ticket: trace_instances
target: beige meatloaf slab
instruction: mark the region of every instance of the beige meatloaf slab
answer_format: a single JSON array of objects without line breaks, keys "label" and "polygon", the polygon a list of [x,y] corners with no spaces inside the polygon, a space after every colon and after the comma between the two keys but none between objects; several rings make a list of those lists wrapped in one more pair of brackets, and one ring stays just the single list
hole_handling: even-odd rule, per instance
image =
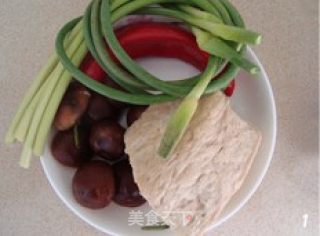
[{"label": "beige meatloaf slab", "polygon": [[142,117],[129,128],[125,136],[126,150],[130,157],[130,161],[133,168],[134,177],[140,189],[141,193],[155,211],[170,227],[177,235],[190,236],[201,236],[217,218],[223,209],[241,186],[250,168],[252,162],[257,152],[261,142],[261,136],[259,132],[244,121],[231,109],[228,98],[222,93],[218,92],[213,95],[207,96],[201,100],[198,110],[186,133],[169,159],[162,159],[157,153],[158,148],[168,120],[173,111],[177,108],[178,103],[174,102],[151,106],[143,113]]}]

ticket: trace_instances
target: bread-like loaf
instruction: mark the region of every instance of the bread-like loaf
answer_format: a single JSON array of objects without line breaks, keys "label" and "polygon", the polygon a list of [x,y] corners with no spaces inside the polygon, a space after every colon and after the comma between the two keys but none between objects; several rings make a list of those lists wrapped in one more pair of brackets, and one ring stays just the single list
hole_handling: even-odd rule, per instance
[{"label": "bread-like loaf", "polygon": [[142,194],[154,210],[170,227],[177,235],[190,236],[201,236],[217,218],[232,197],[240,188],[250,168],[261,142],[261,136],[259,132],[243,120],[231,109],[228,98],[220,92],[207,96],[201,99],[198,109],[182,139],[171,156],[166,160],[157,155],[158,148],[169,118],[176,109],[179,103],[174,102],[150,106],[143,114],[128,130],[125,136],[126,151],[129,155],[135,180],[139,187]]}]

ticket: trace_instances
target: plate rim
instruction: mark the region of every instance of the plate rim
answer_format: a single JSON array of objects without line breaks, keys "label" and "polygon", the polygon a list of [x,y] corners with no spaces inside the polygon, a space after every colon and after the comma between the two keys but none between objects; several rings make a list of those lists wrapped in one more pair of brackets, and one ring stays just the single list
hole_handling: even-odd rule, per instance
[{"label": "plate rim", "polygon": [[271,105],[272,115],[272,121],[273,126],[272,130],[271,147],[266,155],[267,159],[266,164],[258,178],[256,179],[255,183],[244,199],[243,199],[239,205],[232,210],[229,214],[215,222],[209,227],[209,230],[213,230],[215,228],[219,226],[228,220],[243,208],[248,202],[254,194],[258,189],[267,173],[272,161],[275,149],[277,136],[277,113],[274,95],[270,81],[269,77],[262,64],[253,50],[247,45],[246,51],[247,49],[247,54],[251,54],[250,55],[258,65],[260,69],[261,76],[265,80],[267,88],[268,94],[270,95],[271,101],[269,101]]}]

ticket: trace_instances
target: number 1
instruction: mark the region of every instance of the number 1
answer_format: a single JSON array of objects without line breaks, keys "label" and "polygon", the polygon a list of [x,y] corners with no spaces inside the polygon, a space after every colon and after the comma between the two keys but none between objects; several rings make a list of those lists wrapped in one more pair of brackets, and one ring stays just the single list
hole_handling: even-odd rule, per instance
[{"label": "number 1", "polygon": [[308,214],[305,214],[301,217],[303,217],[303,228],[306,228],[307,226],[308,220],[308,216],[309,218]]}]

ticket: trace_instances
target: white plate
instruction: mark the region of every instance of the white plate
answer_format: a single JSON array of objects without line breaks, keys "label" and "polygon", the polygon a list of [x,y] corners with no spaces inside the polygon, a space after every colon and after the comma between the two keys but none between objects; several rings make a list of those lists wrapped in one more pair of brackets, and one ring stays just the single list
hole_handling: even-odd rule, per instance
[{"label": "white plate", "polygon": [[[247,48],[246,57],[260,66],[261,71],[256,78],[252,78],[243,71],[236,77],[236,91],[232,99],[232,103],[233,107],[241,117],[256,126],[262,133],[263,138],[262,145],[254,161],[251,169],[242,187],[235,195],[222,213],[217,221],[213,223],[212,228],[216,227],[228,219],[238,211],[249,199],[256,190],[264,177],[271,161],[275,145],[276,137],[276,111],[274,99],[268,77],[263,67],[256,56],[250,48]],[[130,210],[140,210],[146,214],[150,209],[146,204],[139,208],[125,208],[112,204],[106,208],[101,210],[92,210],[84,208],[77,204],[72,195],[71,186],[71,182],[74,172],[71,168],[64,167],[54,160],[48,147],[41,159],[42,166],[49,181],[56,193],[65,204],[71,210],[82,219],[99,230],[111,235],[134,236],[144,236],[148,235],[163,236],[172,235],[168,230],[159,232],[153,231],[142,231],[139,226],[128,226],[128,219]],[[188,65],[174,60],[154,59],[144,60],[138,62],[143,66],[156,75],[163,78],[179,78],[194,74],[196,71]]]}]

